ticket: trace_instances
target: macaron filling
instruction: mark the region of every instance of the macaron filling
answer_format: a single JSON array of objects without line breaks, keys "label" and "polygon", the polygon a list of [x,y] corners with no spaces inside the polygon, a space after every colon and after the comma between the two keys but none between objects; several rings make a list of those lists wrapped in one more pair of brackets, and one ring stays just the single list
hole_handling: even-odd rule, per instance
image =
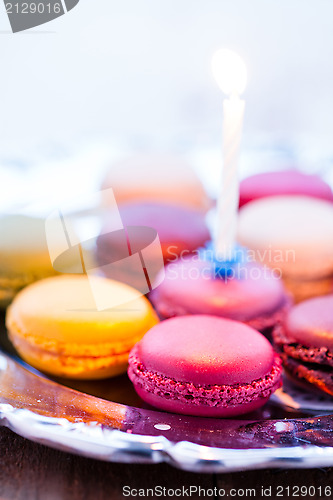
[{"label": "macaron filling", "polygon": [[300,344],[294,341],[288,337],[281,325],[276,327],[274,334],[274,341],[288,357],[308,363],[312,363],[321,365],[325,365],[329,366],[333,368],[333,353],[326,347],[307,347]]},{"label": "macaron filling", "polygon": [[[245,324],[262,332],[268,329],[272,329],[273,326],[282,321],[290,308],[292,303],[291,299],[287,294],[281,298],[280,303],[276,304],[272,310],[264,312],[254,317],[248,317],[248,315],[235,315],[221,308],[220,315],[224,317],[244,322]],[[178,303],[174,303],[171,297],[165,298],[158,288],[149,295],[159,315],[160,319],[164,319],[191,314],[192,311]],[[197,314],[202,311],[193,309],[193,313]],[[205,308],[201,313],[207,314]],[[213,314],[218,314],[215,310]]]},{"label": "macaron filling", "polygon": [[274,330],[273,337],[275,345],[279,351],[283,362],[284,367],[289,374],[298,379],[311,384],[329,394],[333,395],[333,353],[326,347],[304,346],[290,337],[282,325],[278,325]]},{"label": "macaron filling", "polygon": [[314,298],[302,302],[290,310],[283,323],[275,328],[273,332],[273,338],[276,348],[280,351],[283,364],[286,370],[296,381],[309,383],[313,386],[333,396],[333,295]]},{"label": "macaron filling", "polygon": [[[83,379],[91,379],[104,378],[117,375],[126,371],[129,352],[135,343],[139,341],[147,330],[158,323],[158,319],[147,299],[141,296],[136,290],[121,283],[96,276],[90,278],[82,276],[60,276],[46,279],[30,285],[18,294],[7,311],[6,322],[9,337],[18,352],[24,360],[39,370],[58,376]],[[124,301],[107,309],[97,310],[95,298],[97,292],[97,298],[106,297],[111,301],[115,298]]]},{"label": "macaron filling", "polygon": [[250,383],[242,383],[230,385],[201,385],[190,382],[177,381],[160,373],[149,370],[144,366],[139,357],[138,352],[138,346],[134,346],[129,358],[129,367],[128,374],[130,379],[137,389],[167,399],[179,402],[183,404],[187,404],[220,408],[224,408],[251,403],[261,398],[265,399],[269,398],[272,393],[280,387],[281,383],[281,359],[275,354],[273,365],[270,372],[260,379],[255,380]]},{"label": "macaron filling", "polygon": [[[109,376],[123,372],[128,360],[129,351],[123,352],[114,352],[108,351],[103,354],[98,355],[81,355],[76,353],[66,354],[63,352],[55,352],[29,343],[29,341],[17,337],[11,339],[18,352],[24,352],[24,358],[26,361],[42,371],[46,371],[46,365],[52,365],[52,373],[58,376],[65,376],[71,378],[86,378],[87,372],[92,379],[104,372]],[[86,346],[86,351],[92,346]]]}]

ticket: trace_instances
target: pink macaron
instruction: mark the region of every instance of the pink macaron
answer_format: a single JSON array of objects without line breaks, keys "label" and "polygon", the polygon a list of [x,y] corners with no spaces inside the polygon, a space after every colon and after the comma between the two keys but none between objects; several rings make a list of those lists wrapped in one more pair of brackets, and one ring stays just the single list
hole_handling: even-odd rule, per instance
[{"label": "pink macaron", "polygon": [[292,294],[295,301],[299,302],[312,297],[333,293],[333,203],[309,197],[285,195],[286,196],[276,196],[253,201],[242,208],[239,214],[237,236],[239,243],[249,249],[253,258],[262,264],[279,270],[286,287]]},{"label": "pink macaron", "polygon": [[301,195],[316,198],[333,202],[333,193],[331,188],[322,178],[317,175],[312,175],[306,174],[296,169],[288,169],[288,170],[268,172],[257,174],[244,179],[240,184],[240,207],[250,202],[261,198],[280,195]]},{"label": "pink macaron", "polygon": [[277,322],[281,321],[291,304],[291,300],[285,289],[281,280],[275,275],[273,271],[256,263],[247,263],[241,266],[235,275],[227,279],[222,279],[212,276],[210,263],[195,256],[182,259],[168,265],[165,269],[165,277],[161,284],[151,292],[149,297],[161,319],[192,314],[205,314],[218,316],[243,322],[259,331],[267,333]]},{"label": "pink macaron", "polygon": [[152,328],[130,352],[128,374],[139,396],[147,403],[160,409],[176,413],[208,417],[229,417],[254,411],[265,404],[271,395],[281,384],[281,361],[266,338],[255,330],[241,323],[208,315],[197,315],[170,319]]},{"label": "pink macaron", "polygon": [[333,294],[310,299],[295,306],[290,310],[283,323],[275,328],[273,334],[275,344],[281,355],[286,372],[296,381],[308,384],[313,387],[333,396]]},{"label": "pink macaron", "polygon": [[[163,257],[165,262],[176,259],[183,253],[190,254],[199,247],[204,245],[210,238],[210,234],[205,221],[205,215],[201,212],[195,209],[172,204],[153,202],[134,202],[119,205],[119,210],[124,227],[133,226],[144,226],[152,228],[156,230],[158,235],[162,250]],[[97,246],[99,259],[107,261],[108,257],[117,250],[112,230],[112,214],[110,214],[110,232],[108,232],[108,223],[102,235],[97,242]],[[131,244],[138,248],[143,248],[145,244],[145,233],[137,231],[131,240]]]}]

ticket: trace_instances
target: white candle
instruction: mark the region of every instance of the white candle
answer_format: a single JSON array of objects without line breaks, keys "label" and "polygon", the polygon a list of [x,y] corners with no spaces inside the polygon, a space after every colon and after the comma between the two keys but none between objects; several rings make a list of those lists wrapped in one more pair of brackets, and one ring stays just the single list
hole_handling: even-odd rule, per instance
[{"label": "white candle", "polygon": [[238,173],[239,153],[242,131],[245,102],[239,97],[245,88],[247,76],[246,68],[242,59],[232,51],[221,49],[214,54],[212,62],[213,73],[220,88],[229,98],[224,100],[223,105],[224,116],[223,121],[223,159],[222,184],[217,203],[217,212],[214,247],[217,257],[223,260],[230,260],[234,246],[236,237],[239,197],[239,180]]}]

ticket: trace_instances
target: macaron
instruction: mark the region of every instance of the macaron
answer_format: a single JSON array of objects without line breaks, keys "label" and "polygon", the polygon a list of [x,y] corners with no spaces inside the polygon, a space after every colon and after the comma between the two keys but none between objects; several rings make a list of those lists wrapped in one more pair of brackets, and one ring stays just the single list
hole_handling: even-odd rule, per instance
[{"label": "macaron", "polygon": [[52,266],[51,260],[49,255],[45,233],[45,219],[26,215],[16,214],[9,214],[0,216],[0,306],[5,308],[18,291],[25,286],[37,280],[56,274]]},{"label": "macaron", "polygon": [[291,169],[269,172],[265,172],[248,177],[241,181],[239,188],[239,206],[242,207],[252,201],[271,196],[290,195],[297,195],[308,196],[312,198],[316,198],[333,202],[333,193],[331,187],[318,175],[310,175],[295,169]]},{"label": "macaron", "polygon": [[[102,190],[112,188],[118,203],[136,201],[169,203],[199,210],[206,212],[212,205],[212,201],[206,193],[201,182],[192,167],[183,158],[167,154],[136,154],[113,163],[108,171],[102,184]],[[104,191],[104,204],[109,205],[108,191]]]},{"label": "macaron", "polygon": [[[119,205],[119,210],[124,227],[133,226],[144,226],[152,228],[156,230],[158,235],[162,251],[164,262],[177,259],[180,255],[184,254],[188,255],[208,241],[210,237],[204,214],[198,210],[164,203],[150,202],[135,202]],[[116,253],[116,243],[113,235],[112,224],[109,231],[106,223],[106,227],[102,232],[104,233],[97,239],[97,254],[99,262],[107,262],[110,255]],[[132,247],[143,249],[146,243],[146,235],[144,231],[137,231],[131,235],[130,243]],[[158,259],[160,256],[160,249],[158,249]],[[150,255],[151,260],[154,256]]]},{"label": "macaron", "polygon": [[[101,277],[88,277],[84,275],[67,275],[44,279],[25,288],[17,295],[7,311],[6,324],[10,340],[23,359],[37,369],[56,376],[78,379],[97,379],[110,377],[126,371],[129,353],[134,344],[153,326],[157,323],[158,319],[149,302],[145,297],[140,296],[136,290],[124,284]],[[96,301],[98,297],[108,298],[110,304],[118,303],[114,306],[103,310],[97,310]]]},{"label": "macaron", "polygon": [[152,291],[149,297],[160,317],[164,319],[176,316],[204,314],[219,316],[239,321],[268,334],[270,329],[283,318],[291,303],[291,299],[285,289],[281,280],[269,269],[255,263],[247,263],[236,268],[234,275],[227,278],[214,277],[212,273],[211,264],[197,256],[193,256],[179,260],[165,267],[165,277],[161,284]]},{"label": "macaron", "polygon": [[301,196],[277,196],[250,202],[239,213],[238,239],[241,244],[249,248],[257,261],[280,271],[282,275],[286,286],[294,296],[296,302],[315,296],[327,294],[333,292],[333,204],[327,201]]},{"label": "macaron", "polygon": [[333,295],[313,298],[296,305],[288,313],[283,323],[274,328],[273,336],[275,345],[281,355],[286,372],[296,381],[308,384],[308,387],[313,387],[333,396]]},{"label": "macaron", "polygon": [[255,330],[241,323],[208,315],[198,315],[169,319],[152,328],[132,350],[129,357],[128,374],[138,394],[146,403],[160,409],[176,413],[206,417],[230,417],[250,412],[264,405],[272,394],[281,384],[281,361],[266,338]]}]

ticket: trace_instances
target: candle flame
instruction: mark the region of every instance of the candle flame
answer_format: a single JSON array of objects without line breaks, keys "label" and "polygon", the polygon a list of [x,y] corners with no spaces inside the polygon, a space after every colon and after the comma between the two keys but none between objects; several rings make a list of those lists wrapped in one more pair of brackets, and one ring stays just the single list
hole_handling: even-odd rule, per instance
[{"label": "candle flame", "polygon": [[234,94],[238,95],[243,93],[245,89],[247,81],[247,71],[246,66],[242,58],[236,53],[227,49],[220,49],[213,54],[212,63],[212,71],[218,85],[223,92],[228,95]]}]

